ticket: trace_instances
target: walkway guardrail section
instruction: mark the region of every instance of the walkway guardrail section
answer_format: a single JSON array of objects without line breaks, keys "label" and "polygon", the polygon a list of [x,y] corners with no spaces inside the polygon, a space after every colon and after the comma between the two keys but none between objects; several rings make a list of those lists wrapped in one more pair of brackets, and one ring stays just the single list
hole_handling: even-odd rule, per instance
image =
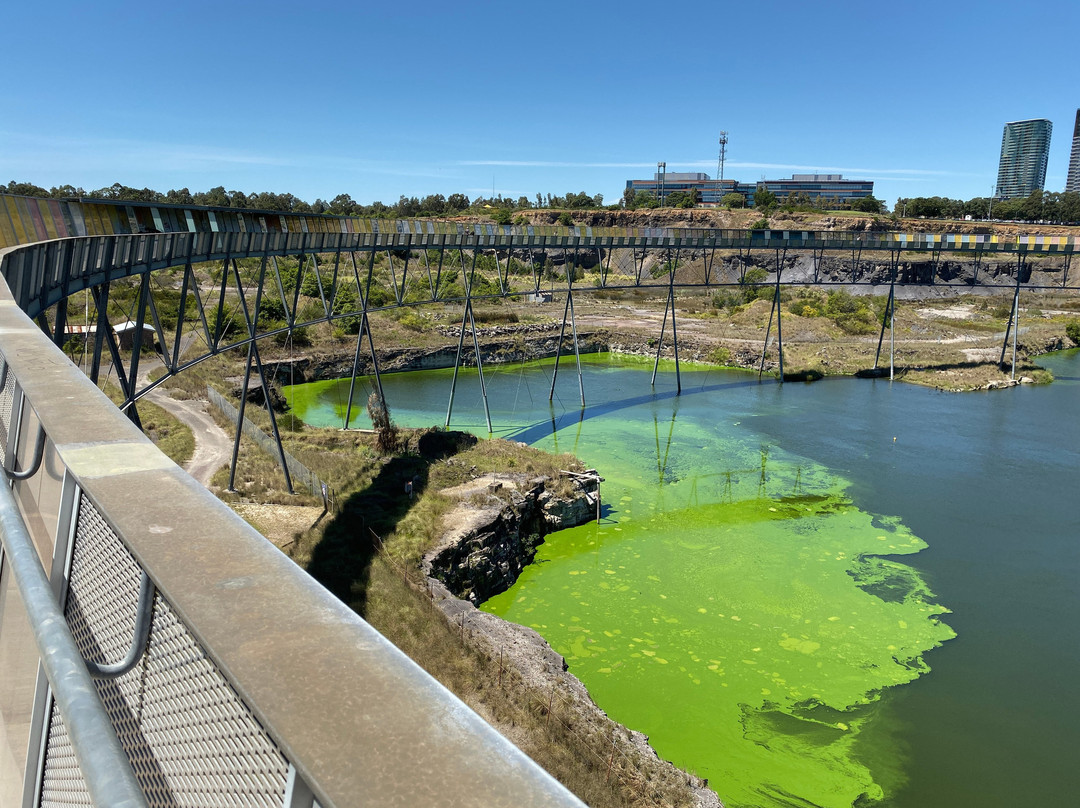
[{"label": "walkway guardrail section", "polygon": [[[975,235],[777,231],[724,231],[662,230],[653,235],[649,229],[636,229],[633,234],[599,234],[596,228],[516,228],[478,225],[455,233],[352,233],[204,232],[71,238],[39,243],[10,253],[2,270],[16,302],[32,318],[76,292],[114,279],[185,264],[263,256],[384,250],[570,249],[587,250],[638,249],[803,250],[913,252],[971,252],[995,254],[1033,253],[1069,255],[1080,252],[1080,238],[1059,236],[1006,237]],[[563,230],[553,234],[533,232],[543,230]],[[518,229],[521,233],[503,232]]]},{"label": "walkway guardrail section", "polygon": [[[3,513],[0,557],[0,805],[11,806],[119,805],[190,806],[213,804],[302,808],[366,804],[576,806],[577,800],[157,450],[24,313],[0,283],[0,454],[8,470],[30,468],[41,429],[46,437],[41,466],[25,479],[7,483],[11,502]],[[100,702],[114,738],[94,743],[121,748],[145,803],[110,797],[118,769],[93,763],[82,739],[92,722],[82,710],[65,710],[61,683],[45,674],[40,637],[58,624],[27,607],[27,557],[36,566],[75,649],[60,660],[70,668],[115,663],[133,650],[141,581],[147,576],[153,592],[148,636],[131,671],[96,681],[87,695]],[[136,238],[124,244],[55,242],[0,254],[6,277],[23,281],[24,299],[40,299],[27,285],[32,280],[50,289],[71,280],[73,267],[110,272],[116,256],[153,261],[164,240]],[[30,550],[14,562],[20,525]]]}]

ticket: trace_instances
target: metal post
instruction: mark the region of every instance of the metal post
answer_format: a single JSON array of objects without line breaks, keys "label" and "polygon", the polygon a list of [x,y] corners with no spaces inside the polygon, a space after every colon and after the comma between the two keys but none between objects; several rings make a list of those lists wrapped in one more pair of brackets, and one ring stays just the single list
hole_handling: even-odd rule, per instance
[{"label": "metal post", "polygon": [[[325,294],[325,291],[321,279],[321,272],[317,260],[317,256],[314,252],[312,255],[312,263],[320,298],[323,308],[325,317],[329,319],[331,310]],[[235,269],[235,260],[234,267]]]},{"label": "metal post", "polygon": [[759,367],[759,382],[763,373],[764,366],[770,333],[774,314],[776,307],[776,300],[774,294],[774,300],[770,310],[770,316],[764,340],[763,349]]},{"label": "metal post", "polygon": [[890,322],[889,328],[891,333],[892,326],[889,317],[894,305],[894,292],[897,272],[898,256],[898,251],[893,251],[891,255],[890,290],[888,299],[886,312],[884,313],[877,349],[875,356],[874,370],[878,369],[879,360],[882,347],[884,334],[886,326],[886,322]]},{"label": "metal post", "polygon": [[568,280],[567,296],[566,303],[564,307],[564,314],[561,326],[560,333],[556,348],[556,354],[551,385],[549,393],[549,401],[553,400],[561,352],[562,342],[564,337],[567,319],[569,313],[572,300],[572,284]]},{"label": "metal post", "polygon": [[240,404],[238,408],[237,419],[234,437],[234,444],[231,458],[229,479],[227,490],[234,493],[236,490],[234,486],[237,463],[247,398],[247,390],[249,382],[254,346],[254,340],[248,343],[248,352],[243,383],[241,389]]},{"label": "metal post", "polygon": [[189,284],[191,268],[190,260],[185,265],[184,273],[182,281],[180,300],[177,318],[177,325],[174,337],[174,342],[172,354],[172,366],[175,373],[175,368],[179,365],[183,328],[187,301],[189,293]]},{"label": "metal post", "polygon": [[1013,345],[1012,378],[1015,379],[1016,333],[1018,329],[1018,305],[1022,272],[1023,254],[1018,252],[1017,259],[1016,278],[1013,307],[999,359],[999,367],[1003,368],[1005,357],[1011,333]]},{"label": "metal post", "polygon": [[104,344],[105,332],[110,326],[107,313],[110,285],[107,283],[94,287],[90,290],[95,302],[97,322],[94,337],[94,351],[92,356],[89,376],[91,381],[96,385],[99,377],[102,351]]},{"label": "metal post", "polygon": [[364,324],[362,319],[361,327],[358,331],[353,363],[352,368],[350,384],[345,420],[343,428],[348,430],[351,417],[351,413],[354,397],[359,358],[364,328]]},{"label": "metal post", "polygon": [[[573,302],[572,285],[567,285],[566,298],[570,305],[570,332],[573,336],[573,356],[578,364],[578,391],[581,396],[581,406],[585,407],[585,383],[581,376],[581,352],[578,347],[578,323],[577,319],[573,313]],[[577,271],[578,265],[578,249],[576,246],[573,250],[573,271]]]},{"label": "metal post", "polygon": [[[776,252],[776,272],[775,301],[776,318],[778,337],[779,376],[779,380],[782,385],[784,378],[782,330],[781,301],[781,284],[782,264],[781,253],[779,249]],[[786,248],[784,252],[786,258]]]},{"label": "metal post", "polygon": [[[256,336],[257,322],[261,307],[261,299],[265,280],[266,262],[265,257],[261,266],[253,314],[249,312],[245,295],[236,261],[233,261],[233,270],[241,305],[241,309],[247,325],[250,342],[249,358],[254,357],[271,426],[271,431],[275,441],[288,493],[294,494],[290,473],[273,409],[269,388],[258,349]],[[247,379],[241,394],[246,401],[247,389]]]},{"label": "metal post", "polygon": [[1016,373],[1017,336],[1019,328],[1018,318],[1019,306],[1019,286],[1017,286],[1014,296],[1012,319],[1014,323],[1012,338],[1012,355],[1010,379],[1015,381]]},{"label": "metal post", "polygon": [[[224,315],[224,310],[228,277],[229,258],[227,256],[224,260],[222,267],[222,279],[214,325],[212,336],[211,353],[217,354],[218,348],[222,334],[222,322]],[[300,280],[298,276],[297,283],[297,288],[299,289]]]},{"label": "metal post", "polygon": [[670,281],[669,284],[669,294],[665,304],[665,309],[662,324],[661,333],[658,341],[656,354],[654,362],[654,367],[650,384],[654,386],[657,373],[659,360],[662,348],[662,343],[664,335],[666,331],[666,326],[669,309],[672,303],[671,296]]},{"label": "metal post", "polygon": [[149,272],[142,275],[138,300],[138,307],[136,318],[131,359],[129,369],[129,379],[128,392],[129,400],[124,403],[134,406],[134,402],[142,345],[142,335],[145,322],[146,301],[149,293]]},{"label": "metal post", "polygon": [[53,334],[52,337],[54,344],[63,349],[66,339],[67,317],[67,298],[57,304],[55,313]]},{"label": "metal post", "polygon": [[457,349],[447,412],[444,428],[448,428],[450,422],[461,358],[465,331],[465,327],[468,316],[468,305],[466,304],[460,328],[458,348]]},{"label": "metal post", "polygon": [[890,366],[890,381],[894,381],[895,349],[895,300],[891,290],[890,297]]},{"label": "metal post", "polygon": [[[477,361],[480,362],[478,341],[476,340],[475,323],[472,321],[471,302],[472,275],[465,273],[464,268],[463,251],[461,257],[462,271],[466,286],[466,298],[459,338],[458,350],[457,350],[446,419],[444,427],[448,428],[451,417],[456,388],[456,384],[462,355],[466,322],[473,322],[473,333],[475,349],[477,353]],[[477,250],[473,250],[472,272],[474,275],[477,256]],[[491,430],[490,417],[488,417],[489,433]],[[485,409],[488,407],[485,394]]]},{"label": "metal post", "polygon": [[471,282],[467,306],[467,310],[471,327],[481,390],[485,413],[489,434],[493,431],[490,415],[488,398],[486,391],[486,386],[483,373],[481,350],[471,304]]},{"label": "metal post", "polygon": [[395,301],[400,306],[402,302],[401,292],[400,291],[397,283],[396,274],[393,263],[391,250],[389,248],[386,250],[386,254],[388,261],[389,269]]}]

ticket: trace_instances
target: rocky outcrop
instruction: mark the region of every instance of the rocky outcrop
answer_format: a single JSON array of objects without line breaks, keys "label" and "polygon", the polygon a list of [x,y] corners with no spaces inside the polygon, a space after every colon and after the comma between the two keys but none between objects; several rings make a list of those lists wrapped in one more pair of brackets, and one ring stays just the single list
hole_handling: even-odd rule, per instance
[{"label": "rocky outcrop", "polygon": [[599,484],[603,479],[593,470],[581,474],[566,472],[564,479],[555,486],[547,477],[527,478],[522,475],[489,475],[445,492],[469,507],[455,509],[450,518],[450,528],[438,545],[423,558],[424,574],[440,583],[453,596],[477,604],[508,589],[517,579],[522,569],[533,560],[538,544],[552,531],[585,523],[595,518],[599,507]]},{"label": "rocky outcrop", "polygon": [[547,698],[549,707],[556,699],[573,717],[574,725],[601,728],[599,734],[612,740],[611,755],[641,762],[640,778],[658,777],[685,783],[696,808],[724,808],[716,793],[709,789],[708,783],[660,759],[644,734],[629,729],[611,720],[593,701],[583,684],[567,670],[566,661],[533,629],[508,622],[477,609],[476,604],[509,587],[534,556],[539,542],[549,531],[584,523],[595,517],[599,502],[599,477],[593,469],[581,474],[568,474],[560,481],[516,475],[488,475],[443,493],[458,499],[461,505],[447,516],[444,538],[422,561],[432,602],[473,646],[517,671],[523,682]]},{"label": "rocky outcrop", "polygon": [[[484,364],[514,363],[553,357],[560,352],[559,327],[558,323],[549,325],[501,326],[483,329],[481,337],[481,358]],[[320,380],[350,377],[353,370],[353,354],[321,357],[298,357],[286,362],[263,362],[268,375],[291,379],[290,383],[297,384]],[[402,348],[377,350],[380,373],[436,369],[454,367],[457,356],[457,342],[434,348]],[[584,354],[608,350],[608,336],[598,333],[578,333],[579,351]],[[461,361],[464,366],[476,366],[476,353],[467,331]],[[373,372],[370,355],[360,354],[356,372],[365,376]],[[568,333],[563,336],[561,352],[564,356],[573,351],[572,337]],[[447,336],[457,339],[460,330],[456,327],[439,329]]]}]

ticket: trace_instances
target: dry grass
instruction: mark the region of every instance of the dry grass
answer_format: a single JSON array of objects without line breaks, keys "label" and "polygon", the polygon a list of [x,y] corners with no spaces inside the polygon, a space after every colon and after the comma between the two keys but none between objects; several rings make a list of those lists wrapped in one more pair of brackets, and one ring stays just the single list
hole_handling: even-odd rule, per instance
[{"label": "dry grass", "polygon": [[[144,434],[167,456],[175,463],[182,466],[193,456],[195,449],[195,438],[190,428],[158,405],[144,399],[136,404]],[[123,395],[116,384],[110,382],[105,384],[103,391],[118,405],[123,402]]]},{"label": "dry grass", "polygon": [[591,807],[598,808],[623,808],[627,806],[689,806],[694,802],[684,779],[652,757],[638,752],[630,745],[626,730],[618,730],[596,713],[580,710],[564,693],[527,684],[514,668],[486,648],[472,643],[468,628],[451,624],[404,569],[383,556],[376,557],[371,566],[368,603],[365,619],[522,749],[528,755]]}]

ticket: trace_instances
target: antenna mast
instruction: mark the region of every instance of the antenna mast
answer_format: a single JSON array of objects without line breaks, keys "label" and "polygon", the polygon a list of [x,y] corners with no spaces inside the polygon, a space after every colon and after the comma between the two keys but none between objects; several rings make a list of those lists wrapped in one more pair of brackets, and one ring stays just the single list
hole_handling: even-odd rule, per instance
[{"label": "antenna mast", "polygon": [[717,175],[717,179],[722,182],[724,174],[724,165],[726,150],[726,146],[728,142],[728,131],[721,131],[719,137],[719,153]]}]

